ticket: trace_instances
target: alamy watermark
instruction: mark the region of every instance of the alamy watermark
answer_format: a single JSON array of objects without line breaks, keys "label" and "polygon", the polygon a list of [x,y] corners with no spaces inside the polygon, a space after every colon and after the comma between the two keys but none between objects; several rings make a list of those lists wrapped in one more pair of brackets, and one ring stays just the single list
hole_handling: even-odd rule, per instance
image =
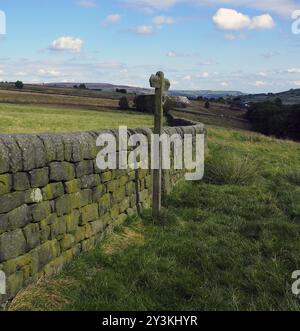
[{"label": "alamy watermark", "polygon": [[6,33],[6,15],[4,11],[0,10],[0,35],[5,35]]},{"label": "alamy watermark", "polygon": [[300,33],[300,10],[297,10],[293,11],[293,12],[291,17],[294,21],[292,25],[292,33],[296,35],[299,35]]},{"label": "alamy watermark", "polygon": [[157,169],[168,170],[172,169],[177,170],[182,170],[184,169],[188,171],[185,175],[185,179],[189,181],[194,181],[201,180],[204,175],[204,160],[205,138],[205,134],[183,134],[185,135],[175,134],[171,135],[165,134],[159,135],[151,133],[151,137],[143,134],[136,134],[130,135],[126,126],[121,126],[119,129],[118,140],[114,134],[108,132],[100,134],[96,142],[97,147],[103,147],[98,154],[96,160],[97,167],[101,170],[130,169],[134,170],[139,169],[148,169],[155,170]]},{"label": "alamy watermark", "polygon": [[299,296],[300,292],[300,270],[295,270],[292,274],[292,279],[294,279],[295,280],[292,285],[292,293],[297,296]]},{"label": "alamy watermark", "polygon": [[5,295],[6,293],[6,276],[4,272],[0,270],[0,295]]}]

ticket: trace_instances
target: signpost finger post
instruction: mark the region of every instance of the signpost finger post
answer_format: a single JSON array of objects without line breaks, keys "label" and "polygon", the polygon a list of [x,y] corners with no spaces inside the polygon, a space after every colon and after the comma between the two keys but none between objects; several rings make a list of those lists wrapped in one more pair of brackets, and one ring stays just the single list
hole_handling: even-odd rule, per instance
[{"label": "signpost finger post", "polygon": [[[163,102],[164,92],[169,90],[170,86],[170,82],[167,78],[166,80],[163,72],[157,72],[157,74],[150,77],[150,86],[155,89],[155,111],[154,130],[154,134],[161,136],[162,133],[163,119]],[[162,151],[161,144],[159,141],[158,147],[160,152],[155,155],[159,155],[159,168],[153,170],[153,193],[152,210],[153,218],[154,222],[158,222],[160,214],[161,209],[162,187]]]}]

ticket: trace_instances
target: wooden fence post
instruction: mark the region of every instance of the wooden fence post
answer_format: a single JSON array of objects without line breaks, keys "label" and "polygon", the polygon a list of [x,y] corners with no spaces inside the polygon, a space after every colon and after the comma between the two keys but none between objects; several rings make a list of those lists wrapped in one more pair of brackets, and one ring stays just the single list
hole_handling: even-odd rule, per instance
[{"label": "wooden fence post", "polygon": [[[163,100],[164,92],[170,88],[170,84],[169,80],[165,79],[163,72],[157,72],[157,74],[151,76],[150,81],[150,86],[155,88],[155,111],[154,130],[154,134],[160,135],[162,134],[163,118]],[[161,208],[162,188],[162,152],[161,143],[159,143],[159,169],[153,169],[153,195],[152,208],[153,218],[154,222],[158,222]]]}]

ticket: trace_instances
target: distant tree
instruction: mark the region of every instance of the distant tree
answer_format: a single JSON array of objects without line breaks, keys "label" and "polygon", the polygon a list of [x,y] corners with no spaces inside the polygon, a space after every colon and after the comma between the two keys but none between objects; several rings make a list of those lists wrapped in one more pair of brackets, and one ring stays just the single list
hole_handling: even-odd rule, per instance
[{"label": "distant tree", "polygon": [[130,107],[129,108],[129,103],[127,97],[122,97],[121,99],[120,97],[119,105],[120,109],[124,110],[128,110]]},{"label": "distant tree", "polygon": [[221,103],[225,103],[225,99],[223,97],[219,97],[217,101],[217,102]]},{"label": "distant tree", "polygon": [[80,84],[79,87],[79,89],[87,89],[87,88],[85,84]]},{"label": "distant tree", "polygon": [[76,85],[73,86],[74,89],[78,89],[78,86]]},{"label": "distant tree", "polygon": [[274,102],[276,102],[274,103],[278,106],[282,106],[282,100],[278,97],[277,97]]},{"label": "distant tree", "polygon": [[205,108],[208,109],[210,108],[210,102],[207,100],[205,103]]},{"label": "distant tree", "polygon": [[127,90],[125,89],[118,89],[117,87],[116,92],[118,93],[127,94]]},{"label": "distant tree", "polygon": [[23,89],[24,85],[23,82],[18,80],[18,81],[15,82],[15,87],[19,89]]},{"label": "distant tree", "polygon": [[203,96],[198,96],[197,99],[199,101],[203,101],[203,99],[204,101]]}]

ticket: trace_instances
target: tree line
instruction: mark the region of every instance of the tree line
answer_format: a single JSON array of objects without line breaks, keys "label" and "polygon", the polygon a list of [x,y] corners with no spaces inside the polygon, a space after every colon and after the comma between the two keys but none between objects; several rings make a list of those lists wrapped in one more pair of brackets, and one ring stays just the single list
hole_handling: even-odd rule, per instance
[{"label": "tree line", "polygon": [[264,102],[252,104],[248,111],[246,116],[250,121],[252,123],[253,129],[257,131],[267,135],[271,135],[275,136],[279,138],[288,138],[300,141],[300,104],[294,105],[283,105],[281,100],[275,100],[275,102]]}]

